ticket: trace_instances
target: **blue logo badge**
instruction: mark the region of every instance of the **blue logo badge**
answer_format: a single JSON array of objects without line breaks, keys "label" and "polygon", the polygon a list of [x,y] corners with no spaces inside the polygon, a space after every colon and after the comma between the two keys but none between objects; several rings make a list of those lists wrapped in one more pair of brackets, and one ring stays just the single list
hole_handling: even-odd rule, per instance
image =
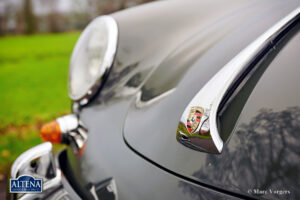
[{"label": "blue logo badge", "polygon": [[36,179],[33,177],[29,175],[24,175],[20,176],[16,179],[10,179],[10,192],[13,193],[41,193],[42,191],[42,179]]}]

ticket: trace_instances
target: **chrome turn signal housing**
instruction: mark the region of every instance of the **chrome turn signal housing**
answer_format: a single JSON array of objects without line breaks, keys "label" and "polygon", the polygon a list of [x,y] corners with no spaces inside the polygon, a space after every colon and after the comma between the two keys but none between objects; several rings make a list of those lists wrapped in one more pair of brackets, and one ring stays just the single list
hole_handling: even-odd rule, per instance
[{"label": "chrome turn signal housing", "polygon": [[73,114],[69,114],[59,118],[46,124],[42,126],[40,133],[41,138],[45,141],[47,141],[53,143],[62,143],[70,145],[75,153],[77,154],[78,153],[82,154],[87,136],[87,131],[79,120],[77,116]]}]

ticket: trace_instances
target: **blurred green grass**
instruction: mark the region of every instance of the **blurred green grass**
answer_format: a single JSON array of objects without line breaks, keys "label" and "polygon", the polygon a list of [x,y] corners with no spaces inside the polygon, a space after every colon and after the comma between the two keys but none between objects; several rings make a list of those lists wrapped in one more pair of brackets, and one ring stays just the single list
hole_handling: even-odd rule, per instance
[{"label": "blurred green grass", "polygon": [[27,149],[41,142],[38,129],[41,123],[47,121],[52,120],[56,117],[69,112],[71,104],[67,94],[67,78],[69,61],[72,50],[80,33],[76,32],[71,33],[55,34],[46,34],[27,36],[8,36],[0,38],[0,97],[1,101],[0,106],[0,173],[5,173],[13,160],[21,153]]}]

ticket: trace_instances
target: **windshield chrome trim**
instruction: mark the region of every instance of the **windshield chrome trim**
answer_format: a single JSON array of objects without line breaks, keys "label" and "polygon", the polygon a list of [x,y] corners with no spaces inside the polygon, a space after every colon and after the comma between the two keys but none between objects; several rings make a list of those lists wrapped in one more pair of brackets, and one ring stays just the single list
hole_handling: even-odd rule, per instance
[{"label": "windshield chrome trim", "polygon": [[[300,7],[299,7],[293,11],[274,25],[243,50],[228,63],[208,81],[205,85],[195,96],[186,108],[180,120],[185,126],[187,129],[187,121],[192,112],[192,108],[199,108],[203,110],[202,117],[196,130],[188,134],[184,133],[178,127],[177,136],[177,140],[181,143],[195,150],[203,151],[211,153],[221,153],[224,145],[224,143],[220,136],[218,128],[217,117],[218,111],[221,103],[228,91],[238,78],[266,47],[269,45],[273,46],[276,38],[299,17]],[[207,138],[205,139],[199,137],[199,132],[206,133]]]}]

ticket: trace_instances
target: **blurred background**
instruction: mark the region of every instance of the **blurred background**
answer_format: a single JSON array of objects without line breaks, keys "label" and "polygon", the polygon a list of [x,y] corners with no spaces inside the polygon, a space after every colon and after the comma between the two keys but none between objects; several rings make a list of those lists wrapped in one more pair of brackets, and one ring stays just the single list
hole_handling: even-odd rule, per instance
[{"label": "blurred background", "polygon": [[9,179],[10,168],[12,163],[16,157],[29,148],[34,146],[42,142],[39,136],[39,129],[44,122],[50,121],[61,115],[69,113],[71,104],[67,94],[67,81],[69,60],[73,48],[80,34],[81,30],[94,18],[100,15],[107,14],[143,3],[149,2],[152,0],[0,0],[0,116],[0,199],[9,198],[7,183]]}]

